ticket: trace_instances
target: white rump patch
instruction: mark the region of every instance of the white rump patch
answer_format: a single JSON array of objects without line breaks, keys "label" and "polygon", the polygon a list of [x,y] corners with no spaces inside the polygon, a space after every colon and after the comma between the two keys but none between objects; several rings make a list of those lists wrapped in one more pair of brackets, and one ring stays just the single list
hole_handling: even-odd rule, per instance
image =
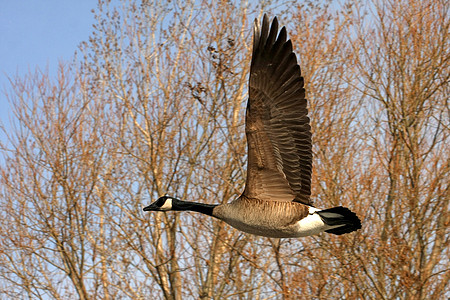
[{"label": "white rump patch", "polygon": [[322,209],[318,209],[314,207],[309,207],[308,210],[309,214],[312,214],[316,212],[321,210]]},{"label": "white rump patch", "polygon": [[[326,230],[343,226],[345,225],[340,225],[330,226],[325,224],[322,219],[320,215],[316,212],[322,210],[313,207],[309,207],[309,215],[297,222],[296,226],[297,226],[296,232],[298,236],[304,236],[315,235],[320,233]],[[342,218],[342,214],[323,212],[320,213],[327,218]]]},{"label": "white rump patch", "polygon": [[322,221],[321,217],[316,213],[314,213],[309,215],[296,223],[296,236],[301,237],[299,236],[304,236],[315,235],[320,233],[327,229],[327,228],[326,224]]}]

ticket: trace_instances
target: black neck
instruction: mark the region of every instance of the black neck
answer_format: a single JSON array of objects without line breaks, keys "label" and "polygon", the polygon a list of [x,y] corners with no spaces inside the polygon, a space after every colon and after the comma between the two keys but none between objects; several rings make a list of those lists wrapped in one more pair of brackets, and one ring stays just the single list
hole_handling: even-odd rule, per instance
[{"label": "black neck", "polygon": [[194,211],[208,215],[212,216],[213,214],[213,209],[218,205],[209,204],[205,204],[201,203],[184,201],[179,200],[172,203],[172,210],[179,211]]}]

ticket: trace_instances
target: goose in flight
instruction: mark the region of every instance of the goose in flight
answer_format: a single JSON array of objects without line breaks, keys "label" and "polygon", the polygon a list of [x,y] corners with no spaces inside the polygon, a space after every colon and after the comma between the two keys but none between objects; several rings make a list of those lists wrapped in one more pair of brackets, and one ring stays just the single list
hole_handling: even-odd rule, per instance
[{"label": "goose in flight", "polygon": [[254,26],[253,48],[249,82],[249,97],[246,110],[246,120],[245,129],[248,147],[248,160],[246,184],[243,193],[236,199],[229,203],[221,204],[206,204],[180,200],[173,197],[163,196],[142,210],[147,211],[195,211],[220,219],[239,230],[257,235],[275,238],[292,238],[313,235],[325,232],[339,235],[352,232],[361,228],[361,223],[357,215],[347,208],[340,206],[327,209],[314,208],[311,198],[311,181],[312,159],[311,136],[303,79],[290,39],[288,41],[285,26],[278,33],[278,22],[276,16],[270,27],[267,15],[263,17],[262,26],[257,19]]}]

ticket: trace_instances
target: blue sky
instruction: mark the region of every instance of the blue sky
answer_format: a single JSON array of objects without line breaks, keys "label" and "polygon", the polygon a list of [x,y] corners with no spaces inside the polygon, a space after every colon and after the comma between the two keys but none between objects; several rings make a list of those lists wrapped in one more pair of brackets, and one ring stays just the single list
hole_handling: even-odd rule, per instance
[{"label": "blue sky", "polygon": [[[21,76],[29,71],[37,68],[48,69],[53,77],[59,61],[70,61],[79,44],[88,38],[91,32],[94,21],[94,16],[91,10],[96,8],[97,0],[64,1],[58,0],[0,0],[0,120],[7,128],[9,121],[8,116],[10,109],[4,93],[9,85],[8,77]],[[4,137],[0,133],[0,138]]]}]

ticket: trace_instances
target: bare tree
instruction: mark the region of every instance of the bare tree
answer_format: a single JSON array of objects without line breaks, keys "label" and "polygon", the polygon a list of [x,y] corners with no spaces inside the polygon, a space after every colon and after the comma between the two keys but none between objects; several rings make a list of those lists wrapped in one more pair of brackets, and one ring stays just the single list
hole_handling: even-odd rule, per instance
[{"label": "bare tree", "polygon": [[86,114],[87,109],[98,114],[100,109],[92,105],[79,88],[83,84],[69,68],[61,65],[57,80],[52,81],[44,74],[37,72],[24,79],[13,82],[13,92],[10,97],[16,119],[14,134],[10,135],[10,148],[3,152],[5,162],[2,168],[2,204],[3,208],[1,228],[2,234],[1,279],[8,283],[2,292],[14,298],[24,292],[31,299],[44,298],[50,296],[54,298],[76,295],[81,299],[90,299],[97,288],[98,281],[86,278],[87,271],[99,265],[95,253],[97,233],[102,229],[97,220],[99,206],[95,202],[99,199],[96,191],[103,171],[102,165],[107,160],[102,138],[98,134],[101,124]]},{"label": "bare tree", "polygon": [[365,243],[368,253],[372,253],[373,260],[367,260],[367,255],[361,258],[365,276],[370,279],[373,293],[366,293],[372,297],[387,299],[398,298],[409,299],[440,298],[448,287],[449,273],[445,261],[448,256],[448,232],[445,228],[449,220],[448,208],[449,190],[448,116],[449,47],[448,34],[449,27],[448,4],[444,1],[374,1],[372,5],[375,30],[365,31],[362,25],[357,25],[359,35],[355,42],[355,70],[360,76],[360,84],[368,105],[366,113],[370,118],[366,132],[377,173],[372,182],[377,186],[372,195],[372,208],[368,215],[377,231],[375,243]]},{"label": "bare tree", "polygon": [[[7,143],[2,145],[1,186],[0,292],[11,299],[121,299],[229,299],[438,299],[449,295],[448,245],[449,143],[449,85],[448,4],[444,1],[373,1],[362,4],[351,0],[339,6],[327,1],[311,1],[305,4],[204,1],[145,1],[99,2],[95,12],[96,22],[91,38],[82,44],[74,62],[61,67],[54,81],[41,71],[13,80],[8,95],[16,120]],[[277,13],[281,24],[286,24],[305,78],[314,143],[314,160],[312,194],[318,207],[346,205],[363,218],[363,230],[340,237],[327,235],[291,240],[261,238],[236,231],[221,222],[195,214],[164,213],[144,214],[141,208],[155,198],[166,193],[205,203],[222,203],[238,197],[245,181],[246,147],[243,122],[251,48],[251,22],[264,11]]]}]

